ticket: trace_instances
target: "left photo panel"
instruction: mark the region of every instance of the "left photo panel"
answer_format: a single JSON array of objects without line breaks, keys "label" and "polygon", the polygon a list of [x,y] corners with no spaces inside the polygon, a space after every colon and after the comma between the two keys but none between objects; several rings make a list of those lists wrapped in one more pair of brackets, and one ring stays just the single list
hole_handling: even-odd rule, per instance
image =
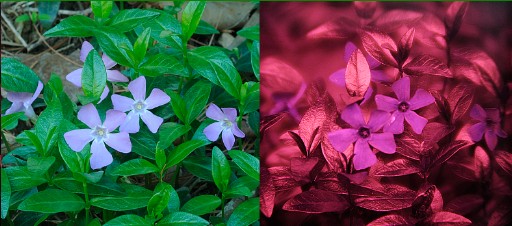
[{"label": "left photo panel", "polygon": [[77,2],[54,1],[50,2],[1,2],[1,225],[81,225],[86,226],[107,225],[225,225],[230,226],[259,225],[259,188],[260,180],[259,134],[260,80],[259,72],[260,52],[259,2],[203,2],[197,1],[141,2],[107,1]]}]

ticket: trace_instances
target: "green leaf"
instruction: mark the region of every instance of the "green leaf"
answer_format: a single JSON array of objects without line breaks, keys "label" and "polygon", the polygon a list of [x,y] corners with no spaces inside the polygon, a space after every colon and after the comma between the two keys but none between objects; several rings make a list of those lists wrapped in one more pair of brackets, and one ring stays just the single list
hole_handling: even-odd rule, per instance
[{"label": "green leaf", "polygon": [[185,134],[191,129],[191,127],[187,125],[182,125],[177,123],[171,122],[166,123],[162,124],[158,132],[160,140],[157,146],[159,146],[157,148],[163,149],[163,150],[168,148],[176,139]]},{"label": "green leaf", "polygon": [[161,142],[158,142],[157,145],[157,147],[155,151],[155,158],[156,164],[159,169],[163,169],[164,166],[167,160],[166,161],[166,157],[165,150],[159,147]]},{"label": "green leaf", "polygon": [[240,90],[242,83],[240,75],[227,55],[218,48],[207,46],[202,47],[199,47],[188,52],[188,60],[191,67],[199,74],[213,83],[222,87],[231,95],[240,100]]},{"label": "green leaf", "polygon": [[79,196],[67,191],[60,190],[56,189],[47,189],[31,196],[22,202],[18,207],[19,210],[46,213],[70,212],[82,210],[85,206],[84,201]]},{"label": "green leaf", "polygon": [[19,191],[31,188],[47,182],[47,180],[39,175],[34,175],[29,172],[27,167],[25,166],[15,166],[13,167],[5,168],[5,170],[8,176],[8,178],[10,182],[12,192],[13,191]]},{"label": "green leaf", "polygon": [[110,173],[113,175],[124,176],[143,175],[141,174],[154,173],[159,171],[159,170],[155,165],[144,159],[136,159],[130,160],[114,168],[112,172]]},{"label": "green leaf", "polygon": [[162,213],[163,211],[167,206],[171,197],[171,190],[173,189],[171,185],[162,182],[157,185],[155,189],[155,193],[154,194],[149,201],[147,208],[148,215],[154,217],[156,217]]},{"label": "green leaf", "polygon": [[104,90],[106,83],[106,69],[101,57],[100,56],[97,51],[93,49],[89,53],[84,63],[81,79],[83,91],[86,96],[94,98],[99,99]]},{"label": "green leaf", "polygon": [[167,205],[166,209],[170,212],[178,212],[180,208],[180,199],[178,194],[175,189],[171,186],[171,190],[169,196],[170,194],[170,199]]},{"label": "green leaf", "polygon": [[151,28],[151,37],[161,43],[165,45],[170,46],[176,49],[181,50],[183,47],[181,39],[179,36],[182,34],[182,30],[180,22],[172,15],[164,11],[160,11],[160,15],[155,20],[146,23],[141,26],[147,28]]},{"label": "green leaf", "polygon": [[25,133],[32,143],[36,149],[36,151],[42,155],[44,151],[44,149],[39,139],[36,134],[32,131],[30,130],[26,130]]},{"label": "green leaf", "polygon": [[186,119],[187,111],[186,104],[182,97],[178,94],[172,91],[168,92],[166,92],[171,98],[171,105],[175,114],[182,122],[186,122],[187,121]]},{"label": "green leaf", "polygon": [[198,81],[189,89],[187,91],[184,97],[185,105],[186,103],[187,113],[185,119],[187,125],[190,125],[201,113],[205,107],[208,102],[211,90],[211,84],[205,81]]},{"label": "green leaf", "polygon": [[101,48],[112,60],[121,65],[125,66],[132,67],[136,66],[134,57],[132,51],[133,47],[126,35],[117,31],[98,30],[95,32],[95,36]]},{"label": "green leaf", "polygon": [[[102,177],[102,178],[98,183],[92,184],[87,182],[88,195],[112,196],[126,196],[125,192],[119,185],[112,181],[110,181],[106,177]],[[84,194],[83,183],[78,181],[74,178],[70,177],[66,175],[67,176],[59,176],[51,181],[54,185],[60,188],[71,192],[80,194]]]},{"label": "green leaf", "polygon": [[126,214],[128,215],[123,215],[115,218],[107,222],[104,226],[148,226],[153,225],[152,223],[141,217],[137,215],[131,214]]},{"label": "green leaf", "polygon": [[248,39],[258,41],[260,40],[260,25],[256,25],[254,26],[248,27],[238,31],[237,34]]},{"label": "green leaf", "polygon": [[146,23],[159,16],[159,13],[154,11],[139,9],[130,9],[126,10],[122,10],[111,19],[107,24],[110,27],[114,29],[119,32],[127,32],[144,23]]},{"label": "green leaf", "polygon": [[201,20],[200,21],[197,28],[196,29],[195,34],[206,35],[215,34],[219,34],[220,32],[214,27],[205,21]]},{"label": "green leaf", "polygon": [[156,77],[157,76],[162,76],[166,74],[181,75],[187,75],[185,69],[182,63],[180,62],[174,57],[170,55],[161,53],[150,57],[145,60],[147,61],[142,62],[138,69],[139,73],[143,74],[146,76]]},{"label": "green leaf", "polygon": [[255,222],[259,219],[259,199],[257,198],[252,198],[245,201],[238,206],[233,212],[230,217],[227,223],[227,226],[231,226],[250,225]]},{"label": "green leaf", "polygon": [[197,140],[201,140],[208,144],[212,143],[206,136],[203,131],[204,131],[205,128],[214,122],[215,122],[214,120],[207,118],[197,127],[197,128],[193,135],[192,139]]},{"label": "green leaf", "polygon": [[[64,137],[63,134],[69,131],[74,130],[79,128],[67,120],[62,120],[60,125],[59,126],[59,131],[58,142],[59,152],[67,167],[73,172],[80,172],[81,170],[81,164],[82,160],[80,155],[76,152],[71,149],[66,142]],[[86,145],[84,149],[89,149],[91,145]]]},{"label": "green leaf", "polygon": [[60,5],[60,1],[55,1],[57,2],[39,2],[37,5],[39,16],[40,23],[42,24],[44,29],[49,29],[56,18]]},{"label": "green leaf", "polygon": [[15,92],[23,92],[34,93],[38,85],[39,78],[31,69],[19,61],[13,58],[1,57],[1,86],[8,91]]},{"label": "green leaf", "polygon": [[88,17],[81,15],[77,15],[68,17],[63,20],[53,28],[44,33],[44,36],[49,37],[89,37],[94,35],[94,31],[98,28],[98,24],[94,21]]},{"label": "green leaf", "polygon": [[209,222],[200,217],[193,214],[188,213],[184,212],[174,212],[160,220],[158,223],[159,226],[196,226],[205,225],[203,226],[209,225]]},{"label": "green leaf", "polygon": [[206,4],[206,2],[202,1],[189,1],[182,13],[182,17],[181,22],[183,30],[184,42],[185,43],[187,42],[195,31],[198,25],[199,25],[200,19],[205,8]]},{"label": "green leaf", "polygon": [[129,185],[123,184],[125,189],[128,194],[127,196],[105,197],[97,197],[90,200],[91,205],[101,208],[114,211],[123,211],[136,209],[146,207],[149,201],[153,194],[153,192],[142,187],[137,186],[133,185]]},{"label": "green leaf", "polygon": [[151,28],[146,28],[140,35],[136,40],[134,44],[134,54],[136,58],[138,63],[140,63],[143,59],[146,54],[149,44],[150,38]]},{"label": "green leaf", "polygon": [[243,114],[245,114],[253,112],[258,110],[259,109],[260,101],[260,85],[258,82],[254,82],[250,81],[252,82],[247,82],[242,85],[241,94],[241,102],[240,100],[241,109],[243,109]]},{"label": "green leaf", "polygon": [[212,163],[211,159],[209,157],[201,156],[190,156],[183,161],[184,168],[188,171],[194,175],[202,179],[209,181],[213,181],[212,172],[212,167],[211,163]]},{"label": "green leaf", "polygon": [[113,1],[91,1],[91,7],[94,14],[95,18],[108,18],[112,10],[113,5]]},{"label": "green leaf", "polygon": [[192,140],[185,142],[176,147],[175,149],[170,152],[167,163],[166,164],[166,168],[176,165],[182,161],[184,159],[191,153],[198,148],[206,145],[205,141],[199,140]]},{"label": "green leaf", "polygon": [[9,181],[8,176],[3,168],[1,170],[1,218],[4,220],[8,212],[10,203],[11,195],[11,187]]},{"label": "green leaf", "polygon": [[243,176],[239,178],[238,178],[229,184],[228,189],[222,194],[227,198],[234,198],[236,197],[245,196],[249,197],[253,195],[253,191],[258,187],[259,183],[260,182],[256,180],[251,177],[247,176]]},{"label": "green leaf", "polygon": [[6,128],[12,128],[16,126],[18,122],[18,119],[24,115],[24,112],[17,112],[15,113],[14,113],[7,115],[1,117],[1,128],[2,130]]},{"label": "green leaf", "polygon": [[47,157],[32,157],[28,158],[27,163],[27,167],[29,171],[35,175],[42,175],[48,171],[51,166],[55,161],[55,157],[51,156]]},{"label": "green leaf", "polygon": [[45,86],[44,93],[44,100],[48,106],[53,100],[59,100],[62,106],[62,113],[65,119],[71,120],[75,117],[74,113],[76,109],[76,106],[67,95],[64,90],[61,78],[57,74],[52,73],[50,78],[48,82]]},{"label": "green leaf", "polygon": [[198,196],[191,199],[186,203],[185,203],[181,209],[181,211],[191,213],[199,216],[202,215],[209,213],[218,208],[221,204],[221,200],[219,197],[211,195],[200,195],[202,196]]},{"label": "green leaf", "polygon": [[155,158],[155,154],[157,139],[156,135],[152,133],[145,127],[141,127],[139,131],[140,132],[130,135],[130,139],[132,144],[132,150],[133,152],[149,159],[154,160]]},{"label": "green leaf", "polygon": [[41,142],[42,147],[44,151],[44,157],[57,141],[58,135],[54,132],[58,131],[54,128],[58,127],[63,119],[62,111],[62,107],[59,100],[54,100],[48,104],[45,110],[40,114],[35,126],[35,130],[38,137],[40,141],[44,141],[44,144]]},{"label": "green leaf", "polygon": [[257,79],[260,80],[260,42],[258,41],[254,41],[252,44],[250,51],[251,53],[251,63],[253,70],[254,73]]},{"label": "green leaf", "polygon": [[214,181],[216,185],[219,189],[222,192],[226,191],[227,188],[229,183],[229,179],[231,175],[231,169],[228,161],[226,157],[222,151],[217,147],[214,147],[212,151],[212,174]]},{"label": "green leaf", "polygon": [[259,176],[260,164],[259,159],[249,154],[242,151],[236,150],[232,150],[228,152],[231,157],[236,164],[249,176],[259,181]]}]

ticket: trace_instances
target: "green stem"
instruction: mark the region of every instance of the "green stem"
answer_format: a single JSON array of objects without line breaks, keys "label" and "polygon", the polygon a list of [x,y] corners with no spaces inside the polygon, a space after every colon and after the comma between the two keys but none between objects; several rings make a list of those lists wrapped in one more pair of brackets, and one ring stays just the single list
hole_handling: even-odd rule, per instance
[{"label": "green stem", "polygon": [[223,193],[221,196],[222,197],[221,200],[221,206],[222,210],[221,208],[222,218],[226,217],[225,216],[224,210],[225,208],[225,197]]},{"label": "green stem", "polygon": [[[243,140],[241,138],[237,138],[239,147],[239,149],[243,151]],[[237,124],[240,130],[241,128],[242,121],[242,117],[241,115],[237,117]]]},{"label": "green stem", "polygon": [[6,147],[8,153],[11,152],[11,149],[10,145],[7,140],[5,136],[3,131],[1,131],[2,140],[3,140]]},{"label": "green stem", "polygon": [[86,205],[85,208],[86,213],[85,218],[85,224],[86,226],[89,222],[90,206],[89,196],[87,188],[87,184],[88,183],[84,182],[83,183],[84,192]]},{"label": "green stem", "polygon": [[11,215],[10,211],[8,211],[6,218],[6,219],[8,222],[9,226],[14,226],[14,222],[12,220],[10,215]]}]

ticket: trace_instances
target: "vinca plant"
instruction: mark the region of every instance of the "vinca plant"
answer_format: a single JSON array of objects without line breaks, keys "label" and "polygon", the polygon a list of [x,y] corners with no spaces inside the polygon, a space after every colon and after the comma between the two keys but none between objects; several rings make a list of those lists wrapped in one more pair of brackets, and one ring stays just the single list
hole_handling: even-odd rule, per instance
[{"label": "vinca plant", "polygon": [[[45,39],[78,38],[82,41],[79,59],[84,64],[66,75],[52,74],[48,81],[15,58],[1,57],[1,68],[2,102],[2,141],[5,147],[2,151],[1,188],[1,211],[2,225],[133,225],[225,225],[236,226],[257,224],[259,217],[259,205],[257,189],[259,185],[259,130],[259,25],[246,27],[233,33],[245,40],[233,50],[190,41],[195,38],[210,37],[220,32],[201,18],[208,3],[196,1],[185,2],[175,1],[173,6],[162,9],[118,8],[117,3],[110,1],[91,1],[92,16],[74,15],[62,19],[43,34]],[[67,82],[81,88],[76,98],[69,97],[64,90]],[[15,135],[15,142],[10,142],[4,137],[6,133]]]}]

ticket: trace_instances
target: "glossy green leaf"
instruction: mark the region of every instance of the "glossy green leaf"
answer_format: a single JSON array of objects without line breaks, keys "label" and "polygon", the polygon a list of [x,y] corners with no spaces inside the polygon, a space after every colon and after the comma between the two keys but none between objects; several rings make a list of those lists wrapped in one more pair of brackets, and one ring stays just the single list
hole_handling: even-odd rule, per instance
[{"label": "glossy green leaf", "polygon": [[6,115],[1,117],[1,129],[11,128],[17,125],[19,118],[23,116],[24,114],[24,112],[17,112],[12,114]]},{"label": "glossy green leaf", "polygon": [[[50,28],[57,16],[60,5],[60,1],[50,1],[48,2],[38,2],[37,6],[39,15],[39,21],[45,30],[49,28]],[[35,23],[38,21],[34,22]]]},{"label": "glossy green leaf", "polygon": [[44,33],[44,36],[49,37],[89,37],[94,35],[94,31],[98,28],[98,24],[90,18],[82,15],[74,15],[64,19],[58,24],[51,29]]},{"label": "glossy green leaf", "polygon": [[[58,141],[59,152],[67,167],[73,172],[80,172],[81,170],[81,164],[82,160],[80,155],[76,152],[71,149],[66,142],[63,135],[65,133],[72,130],[79,129],[76,126],[67,120],[62,120],[61,123],[58,128],[59,128],[59,132]],[[89,149],[91,145],[86,145],[84,149]]]},{"label": "glossy green leaf", "polygon": [[138,63],[140,63],[143,59],[146,54],[149,44],[150,38],[151,28],[146,28],[139,36],[136,40],[134,44],[134,54],[136,58]]},{"label": "glossy green leaf", "polygon": [[245,114],[253,112],[258,110],[259,109],[260,101],[260,84],[257,82],[247,82],[242,85],[241,94],[241,102],[240,100],[241,109],[243,109],[243,114]]},{"label": "glossy green leaf", "polygon": [[184,212],[174,212],[161,219],[158,223],[159,226],[198,226],[205,225],[203,226],[209,225],[209,222],[200,217],[193,214],[188,213]]},{"label": "glossy green leaf", "polygon": [[166,165],[167,168],[176,165],[182,161],[184,159],[191,153],[198,148],[206,145],[205,141],[199,140],[191,140],[186,142],[185,142],[176,147],[174,150],[171,150]]},{"label": "glossy green leaf", "polygon": [[[105,178],[107,177],[103,177],[98,183],[92,184],[87,182],[88,195],[110,196],[127,196],[122,187],[121,187],[116,183]],[[54,185],[60,188],[71,192],[80,194],[84,194],[83,183],[78,181],[74,178],[67,176],[62,176],[53,179],[52,182]]]},{"label": "glossy green leaf", "polygon": [[191,1],[189,2],[188,2],[185,8],[182,13],[181,23],[182,25],[184,41],[188,41],[196,29],[199,24],[200,20],[201,17],[206,5],[206,2],[202,1]]},{"label": "glossy green leaf", "polygon": [[132,214],[127,214],[115,218],[107,222],[104,226],[148,226],[153,225],[153,224],[142,217]]},{"label": "glossy green leaf", "polygon": [[133,47],[126,35],[122,33],[117,30],[113,31],[109,30],[96,30],[95,35],[97,41],[104,53],[108,55],[112,60],[121,65],[125,66],[132,67],[136,66],[135,61],[133,54]]},{"label": "glossy green leaf", "polygon": [[1,87],[8,91],[15,92],[23,92],[34,93],[38,85],[39,78],[31,69],[19,61],[13,58],[1,57]]},{"label": "glossy green leaf", "polygon": [[231,175],[231,169],[228,161],[226,157],[222,151],[217,147],[214,147],[212,151],[212,174],[214,181],[216,185],[219,189],[222,192],[226,191],[227,188],[229,183],[229,179]]},{"label": "glossy green leaf", "polygon": [[59,131],[56,128],[60,125],[63,118],[62,110],[62,106],[59,100],[54,100],[48,104],[45,110],[40,114],[35,126],[35,130],[37,136],[41,142],[42,147],[45,153],[42,155],[46,155],[57,141],[58,136],[57,132]]},{"label": "glossy green leaf", "polygon": [[95,18],[108,18],[112,9],[113,5],[113,1],[91,1],[91,7],[94,14]]},{"label": "glossy green leaf", "polygon": [[248,39],[258,41],[260,40],[260,25],[256,25],[254,26],[248,27],[238,31],[237,34]]},{"label": "glossy green leaf", "polygon": [[221,200],[219,197],[211,195],[200,195],[202,196],[197,196],[191,199],[186,203],[185,203],[181,209],[181,211],[191,213],[200,216],[211,212],[218,208],[221,204]]},{"label": "glossy green leaf", "polygon": [[170,46],[176,49],[180,50],[183,48],[182,43],[180,36],[182,34],[182,30],[180,22],[172,15],[164,11],[160,11],[160,16],[150,22],[141,25],[145,28],[151,28],[151,37],[161,43],[165,45]]},{"label": "glossy green leaf", "polygon": [[45,213],[51,213],[66,212],[79,211],[85,208],[85,204],[83,200],[79,196],[67,191],[56,189],[47,189],[31,196],[22,202],[18,207],[19,210],[25,211],[29,211]]},{"label": "glossy green leaf", "polygon": [[9,182],[10,180],[11,190],[14,191],[19,191],[31,188],[47,182],[47,180],[39,175],[35,175],[31,174],[26,166],[15,166],[13,167],[9,167],[4,169],[6,172],[8,176]]},{"label": "glossy green leaf", "polygon": [[157,145],[157,147],[155,151],[155,158],[156,164],[158,168],[159,169],[163,169],[164,166],[167,160],[166,158],[167,158],[165,151],[166,150],[159,147],[161,142],[158,142]]},{"label": "glossy green leaf", "polygon": [[195,34],[206,35],[215,34],[219,34],[220,32],[214,27],[205,21],[201,19],[196,29]]},{"label": "glossy green leaf", "polygon": [[159,170],[155,165],[144,159],[139,158],[137,159],[129,160],[114,168],[111,173],[112,175],[125,176],[141,175],[149,173],[154,173],[159,171]]},{"label": "glossy green leaf", "polygon": [[166,93],[171,97],[171,105],[175,114],[182,122],[186,122],[187,121],[186,119],[187,111],[186,104],[182,97],[178,94],[172,91]]},{"label": "glossy green leaf", "polygon": [[233,198],[242,196],[246,196],[249,197],[253,195],[253,191],[258,187],[259,183],[260,182],[256,180],[251,177],[247,176],[243,176],[238,178],[229,184],[228,189],[222,194],[227,198]]},{"label": "glossy green leaf", "polygon": [[96,171],[89,173],[77,172],[73,172],[73,176],[76,180],[80,182],[93,183],[93,184],[98,182],[99,181],[100,181],[103,176],[104,172],[102,171]]},{"label": "glossy green leaf", "polygon": [[172,212],[178,212],[180,209],[181,204],[180,203],[180,199],[178,194],[176,190],[171,186],[170,195],[169,193],[170,197],[168,204],[167,205],[167,211]]},{"label": "glossy green leaf", "polygon": [[205,135],[203,131],[204,131],[205,128],[214,122],[215,122],[214,120],[207,118],[205,120],[201,122],[201,123],[197,128],[193,135],[192,139],[197,140],[201,140],[208,144],[212,143]]},{"label": "glossy green leaf", "polygon": [[89,53],[86,58],[83,69],[81,79],[83,91],[86,96],[99,99],[104,90],[106,83],[106,79],[107,75],[106,73],[106,69],[101,57],[96,50],[92,49]]},{"label": "glossy green leaf", "polygon": [[151,198],[148,203],[147,210],[149,216],[156,217],[156,216],[160,215],[167,206],[170,200],[172,187],[171,185],[164,183],[159,183],[156,187],[154,193],[154,194]]},{"label": "glossy green leaf", "polygon": [[162,124],[158,132],[160,140],[158,144],[158,148],[163,149],[167,149],[176,139],[185,134],[191,129],[191,127],[187,125],[182,125],[177,123],[171,122],[166,123]]},{"label": "glossy green leaf", "polygon": [[160,53],[156,55],[148,57],[146,61],[142,62],[138,69],[140,73],[146,76],[150,76],[154,77],[157,76],[161,76],[170,74],[177,75],[184,75],[187,73],[182,63],[178,61],[175,57],[167,54]]},{"label": "glossy green leaf", "polygon": [[137,133],[130,135],[130,139],[132,144],[132,150],[133,152],[149,159],[155,160],[155,154],[157,139],[156,135],[150,132],[145,126],[141,126],[140,130]]},{"label": "glossy green leaf", "polygon": [[104,197],[97,197],[90,200],[91,205],[101,208],[114,211],[123,211],[136,209],[146,207],[149,201],[153,194],[153,192],[144,188],[138,186],[132,185],[126,185],[125,183],[124,187],[128,195],[126,196]]},{"label": "glossy green leaf", "polygon": [[146,23],[159,16],[159,13],[154,11],[139,9],[128,9],[121,11],[112,18],[107,24],[110,27],[114,29],[119,32],[127,32],[144,23]]},{"label": "glossy green leaf", "polygon": [[1,170],[1,218],[5,220],[6,215],[7,215],[10,204],[11,194],[11,187],[9,181],[8,176],[3,168]]},{"label": "glossy green leaf", "polygon": [[64,91],[64,89],[61,78],[57,74],[52,73],[50,78],[48,82],[45,86],[44,93],[44,99],[47,105],[51,103],[54,100],[59,100],[62,106],[62,113],[64,118],[68,120],[72,120],[75,116],[74,115],[76,108],[76,103],[75,105]]},{"label": "glossy green leaf", "polygon": [[51,166],[55,161],[55,157],[51,156],[47,156],[49,157],[32,157],[28,158],[27,163],[27,167],[29,171],[30,172],[35,175],[42,175],[48,171]]},{"label": "glossy green leaf", "polygon": [[228,152],[231,157],[236,164],[249,176],[257,180],[259,180],[259,174],[260,164],[259,159],[249,154],[242,151],[236,150],[232,150]]},{"label": "glossy green leaf", "polygon": [[242,203],[234,210],[229,219],[227,223],[227,226],[231,226],[250,225],[255,222],[259,219],[259,198],[250,198]]},{"label": "glossy green leaf", "polygon": [[209,157],[201,156],[191,156],[182,161],[185,168],[188,171],[194,175],[202,179],[209,181],[213,181],[212,172],[212,162],[210,158]]},{"label": "glossy green leaf", "polygon": [[251,51],[250,49],[251,55],[251,64],[255,75],[259,82],[260,78],[260,42],[258,41],[254,41],[251,46]]},{"label": "glossy green leaf", "polygon": [[186,124],[190,125],[201,113],[205,107],[208,102],[211,90],[211,84],[205,81],[198,81],[189,89],[187,91],[184,97],[185,105],[186,103],[187,113],[185,118]]},{"label": "glossy green leaf", "polygon": [[36,151],[42,155],[44,151],[44,149],[39,139],[36,134],[32,131],[30,130],[26,130],[25,133],[32,143],[32,144],[36,149]]}]

